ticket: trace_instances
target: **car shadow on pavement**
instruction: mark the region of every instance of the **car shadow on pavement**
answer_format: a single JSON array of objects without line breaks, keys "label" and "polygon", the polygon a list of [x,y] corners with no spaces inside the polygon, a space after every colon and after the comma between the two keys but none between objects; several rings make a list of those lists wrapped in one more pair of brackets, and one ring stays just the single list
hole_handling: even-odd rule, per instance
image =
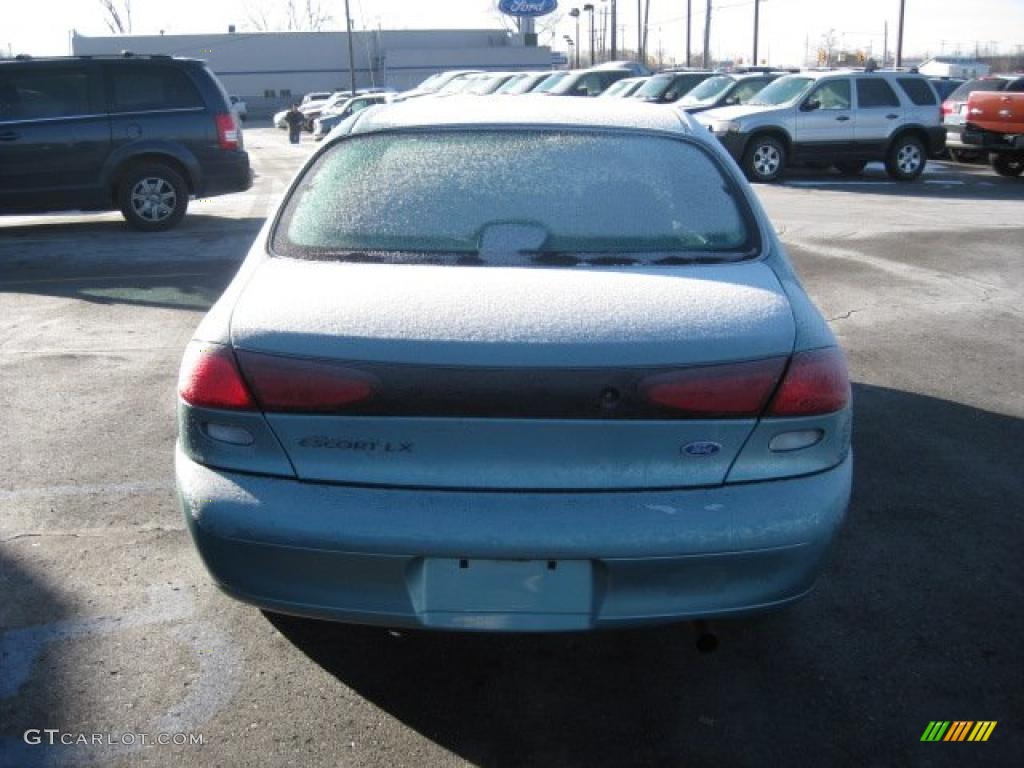
[{"label": "car shadow on pavement", "polygon": [[211,306],[236,272],[265,220],[259,217],[242,218],[190,215],[175,230],[159,233],[141,233],[128,230],[122,221],[98,220],[53,221],[42,224],[0,228],[0,293],[17,293],[72,298],[98,304],[126,304],[147,307],[204,310]]},{"label": "car shadow on pavement", "polygon": [[[27,293],[80,300],[95,304],[110,305],[121,304],[141,307],[206,311],[215,302],[237,271],[238,263],[215,262],[198,266],[193,263],[170,265],[158,270],[140,268],[131,274],[113,275],[85,275],[63,278],[11,280],[0,281],[0,293]],[[178,267],[173,271],[167,271],[168,266]]]},{"label": "car shadow on pavement", "polygon": [[801,167],[787,169],[777,182],[784,187],[865,194],[885,195],[903,198],[974,199],[989,201],[1015,201],[1024,199],[1024,179],[1007,178],[997,175],[986,165],[945,164],[930,163],[925,173],[914,181],[902,182],[891,180],[880,165],[870,165],[860,176],[844,177],[835,170]]},{"label": "car shadow on pavement", "polygon": [[[1024,633],[1020,578],[1020,537],[1024,491],[1019,458],[1024,439],[1024,420],[926,396],[862,384],[855,386],[855,485],[849,520],[815,593],[783,613],[715,623],[721,644],[715,653],[699,654],[691,625],[574,635],[482,635],[392,631],[265,615],[298,650],[348,687],[423,736],[473,763],[489,765],[808,764],[908,764],[931,760],[919,740],[930,719],[1007,719],[1020,712],[1019,639]],[[1024,753],[1020,728],[1011,725],[985,746],[991,759]]]},{"label": "car shadow on pavement", "polygon": [[[5,535],[0,548],[0,592],[4,597],[0,612],[0,768],[26,768],[48,764],[51,750],[45,743],[26,744],[25,733],[31,729],[59,728],[69,723],[66,679],[70,671],[58,649],[50,648],[46,640],[59,634],[48,629],[57,626],[57,622],[74,614],[56,586],[48,584],[39,572],[19,562],[18,552],[25,556],[25,562],[31,563],[34,550],[14,543],[16,537]],[[29,734],[29,741],[45,734]]]}]

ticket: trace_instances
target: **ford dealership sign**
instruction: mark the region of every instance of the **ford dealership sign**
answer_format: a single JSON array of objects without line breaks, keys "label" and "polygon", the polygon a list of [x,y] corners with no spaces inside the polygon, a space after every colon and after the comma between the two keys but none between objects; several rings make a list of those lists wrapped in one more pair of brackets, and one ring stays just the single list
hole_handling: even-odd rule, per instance
[{"label": "ford dealership sign", "polygon": [[558,5],[557,0],[500,0],[498,5],[499,11],[507,15],[518,17],[537,17],[546,15],[556,10]]}]

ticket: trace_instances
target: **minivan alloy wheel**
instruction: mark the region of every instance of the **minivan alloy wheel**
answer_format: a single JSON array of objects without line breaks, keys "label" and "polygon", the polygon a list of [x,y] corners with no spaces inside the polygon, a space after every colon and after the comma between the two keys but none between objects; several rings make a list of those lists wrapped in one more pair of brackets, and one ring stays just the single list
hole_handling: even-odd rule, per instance
[{"label": "minivan alloy wheel", "polygon": [[164,179],[156,177],[148,177],[138,181],[133,187],[131,193],[131,201],[132,207],[138,216],[146,221],[157,222],[162,221],[172,215],[177,204],[177,195],[173,186]]},{"label": "minivan alloy wheel", "polygon": [[120,178],[117,188],[117,204],[130,227],[143,231],[162,231],[175,226],[185,215],[189,202],[189,187],[182,175],[168,164],[160,162],[145,162],[129,167]]}]

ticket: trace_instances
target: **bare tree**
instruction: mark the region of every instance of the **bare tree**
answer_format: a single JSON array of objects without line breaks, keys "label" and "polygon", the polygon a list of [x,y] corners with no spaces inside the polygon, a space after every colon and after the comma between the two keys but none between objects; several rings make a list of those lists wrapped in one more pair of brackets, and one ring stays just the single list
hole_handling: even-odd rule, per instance
[{"label": "bare tree", "polygon": [[821,36],[821,49],[825,51],[826,55],[826,66],[831,66],[834,54],[836,50],[838,39],[835,29],[830,29]]},{"label": "bare tree", "polygon": [[256,30],[262,32],[272,31],[273,27],[272,17],[265,1],[258,1],[250,0],[245,7],[247,17],[250,25]]},{"label": "bare tree", "polygon": [[333,18],[323,7],[319,0],[305,0],[305,5],[303,17],[304,29],[311,31],[320,31],[332,22]]},{"label": "bare tree", "polygon": [[324,3],[319,0],[288,0],[284,3],[269,2],[265,0],[248,0],[245,6],[249,23],[256,31],[322,31],[332,23],[333,17],[327,11]]},{"label": "bare tree", "polygon": [[104,21],[112,34],[129,34],[132,30],[131,7],[131,0],[122,0],[118,2],[114,0],[97,0],[104,11]]}]

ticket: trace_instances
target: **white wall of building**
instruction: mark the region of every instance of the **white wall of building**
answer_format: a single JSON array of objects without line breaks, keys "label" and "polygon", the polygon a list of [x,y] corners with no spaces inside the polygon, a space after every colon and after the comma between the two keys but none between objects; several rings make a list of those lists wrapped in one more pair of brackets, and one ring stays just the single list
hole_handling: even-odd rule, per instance
[{"label": "white wall of building", "polygon": [[[285,33],[246,33],[187,35],[72,37],[74,55],[116,54],[126,50],[139,54],[164,54],[205,60],[231,93],[246,99],[250,113],[269,113],[310,91],[343,89],[350,86],[347,34],[343,32],[289,32]],[[430,30],[396,31],[355,31],[352,38],[357,88],[383,86],[402,90],[413,86],[435,72],[451,69],[520,70],[550,70],[552,54],[548,47],[523,47],[521,39],[507,34],[504,30]]]},{"label": "white wall of building", "polygon": [[990,70],[989,65],[977,60],[965,57],[939,56],[923,62],[918,68],[920,73],[930,77],[973,78],[983,77],[989,74]]}]

